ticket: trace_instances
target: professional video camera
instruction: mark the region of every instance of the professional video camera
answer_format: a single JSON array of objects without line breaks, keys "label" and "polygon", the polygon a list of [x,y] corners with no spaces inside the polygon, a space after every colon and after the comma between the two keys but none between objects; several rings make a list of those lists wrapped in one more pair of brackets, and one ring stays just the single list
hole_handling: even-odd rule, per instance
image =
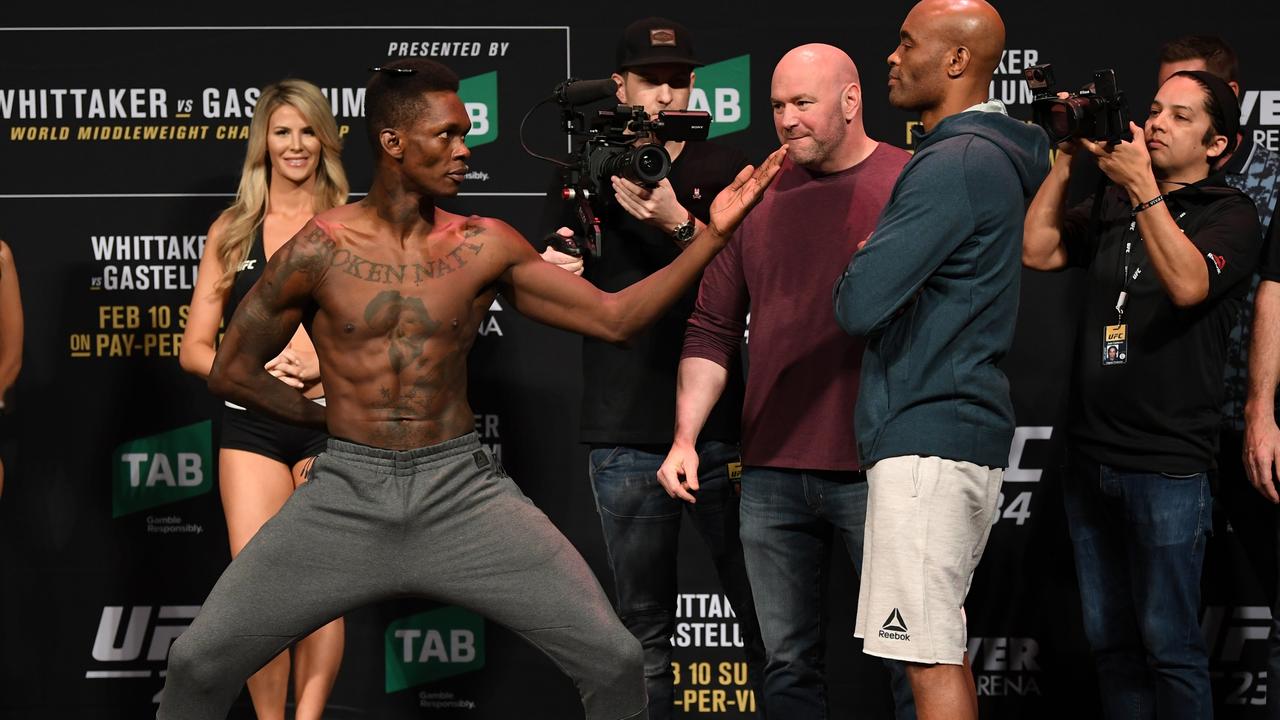
[{"label": "professional video camera", "polygon": [[[560,165],[563,173],[562,198],[574,202],[581,231],[581,239],[594,257],[600,254],[600,224],[593,202],[609,196],[611,189],[610,176],[624,177],[638,184],[653,187],[667,177],[671,168],[671,159],[663,144],[668,141],[701,141],[707,138],[711,121],[710,113],[699,111],[663,111],[651,118],[642,106],[616,105],[610,109],[599,109],[590,123],[576,107],[614,96],[617,85],[612,79],[585,81],[570,78],[558,86],[552,96],[534,106],[553,100],[561,106],[563,129],[569,136],[583,138],[567,162],[534,153],[524,146],[529,155]],[[549,239],[563,252],[580,256],[583,250],[573,241],[552,235]]]},{"label": "professional video camera", "polygon": [[[698,141],[707,139],[711,119],[709,113],[698,111],[662,111],[652,120],[641,106],[617,105],[613,110],[599,110],[589,128],[584,131],[568,124],[568,132],[586,137],[566,173],[566,188],[602,196],[610,184],[609,176],[616,175],[646,186],[655,186],[670,173],[671,159],[664,146],[666,141]],[[637,143],[637,137],[650,137]]]},{"label": "professional video camera", "polygon": [[1078,92],[1070,93],[1064,98],[1059,98],[1054,90],[1054,77],[1051,64],[1026,67],[1023,76],[1034,94],[1032,104],[1033,122],[1045,129],[1054,144],[1071,139],[1081,138],[1110,143],[1133,139],[1129,127],[1129,114],[1123,91],[1118,90],[1114,69],[1099,70],[1093,74],[1093,81]]}]

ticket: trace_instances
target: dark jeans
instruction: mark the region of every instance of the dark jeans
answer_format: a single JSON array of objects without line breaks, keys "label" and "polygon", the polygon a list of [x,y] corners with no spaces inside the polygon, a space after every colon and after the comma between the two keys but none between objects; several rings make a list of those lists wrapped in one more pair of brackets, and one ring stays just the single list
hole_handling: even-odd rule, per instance
[{"label": "dark jeans", "polygon": [[666,455],[625,447],[593,449],[590,454],[590,472],[610,563],[616,585],[617,609],[622,622],[640,642],[644,650],[650,720],[672,718],[673,708],[672,638],[676,622],[678,538],[683,514],[687,511],[710,552],[723,589],[737,617],[749,670],[749,681],[756,692],[758,705],[762,701],[760,680],[764,663],[764,652],[739,537],[738,496],[728,476],[728,464],[739,460],[738,446],[716,441],[699,442],[699,488],[694,505],[669,497],[655,477]]},{"label": "dark jeans", "polygon": [[[790,720],[825,719],[828,715],[825,674],[826,624],[825,599],[826,575],[835,531],[839,532],[858,572],[862,561],[868,485],[853,473],[809,472],[750,466],[744,470],[741,509],[743,544],[768,658],[765,673],[764,706],[769,717]],[[912,720],[916,717],[913,698],[902,662],[884,661],[889,672],[897,720]]]},{"label": "dark jeans", "polygon": [[1123,470],[1092,462],[1074,453],[1063,485],[1066,514],[1073,544],[1086,636],[1093,650],[1105,716],[1113,720],[1123,718],[1212,718],[1212,703],[1206,650],[1198,622],[1201,572],[1207,535],[1210,531],[1212,500],[1206,473],[1181,476]]}]

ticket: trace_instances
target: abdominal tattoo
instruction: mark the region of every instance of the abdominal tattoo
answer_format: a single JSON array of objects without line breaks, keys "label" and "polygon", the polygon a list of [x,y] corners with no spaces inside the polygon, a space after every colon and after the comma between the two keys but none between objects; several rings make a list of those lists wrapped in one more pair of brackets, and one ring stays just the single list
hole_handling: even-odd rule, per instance
[{"label": "abdominal tattoo", "polygon": [[[425,265],[420,263],[400,264],[395,265],[376,262],[362,257],[346,249],[336,249],[331,258],[331,267],[364,281],[386,284],[403,284],[407,279],[417,285],[428,279],[440,278],[465,266],[470,258],[479,254],[485,244],[465,239],[443,256],[435,259],[427,260]],[[475,229],[463,233],[466,239],[482,231]]]},{"label": "abdominal tattoo", "polygon": [[[427,409],[430,390],[441,378],[441,368],[437,365],[433,366],[427,354],[427,342],[440,328],[442,323],[432,319],[422,300],[416,297],[407,297],[396,291],[384,291],[375,296],[365,308],[364,320],[373,331],[388,338],[388,357],[391,368],[398,374],[407,368],[414,372],[404,386],[397,380],[394,387],[379,386],[380,401],[376,405],[394,412],[397,420],[416,419],[427,419]],[[380,428],[376,435],[381,441],[395,447],[407,442],[411,428],[401,423],[391,423]]]}]

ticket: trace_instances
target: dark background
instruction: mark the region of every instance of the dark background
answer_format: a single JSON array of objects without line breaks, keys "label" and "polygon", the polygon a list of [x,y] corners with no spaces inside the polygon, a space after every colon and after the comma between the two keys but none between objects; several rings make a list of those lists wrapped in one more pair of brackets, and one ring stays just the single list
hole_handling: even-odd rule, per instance
[{"label": "dark background", "polygon": [[[229,559],[216,483],[204,494],[117,518],[112,517],[112,475],[120,444],[219,416],[219,404],[169,356],[71,357],[73,334],[143,335],[147,328],[112,330],[99,319],[104,305],[168,306],[176,319],[191,290],[93,290],[93,278],[104,275],[89,238],[96,235],[202,235],[233,193],[244,149],[243,141],[75,141],[80,125],[180,124],[164,119],[25,120],[0,115],[0,235],[13,246],[20,272],[27,327],[24,366],[0,435],[7,476],[0,523],[0,716],[16,718],[131,718],[152,714],[164,661],[145,657],[154,637],[187,621],[167,606],[198,607]],[[750,127],[718,139],[760,158],[776,144],[767,102],[771,67],[786,49],[805,42],[828,42],[847,50],[862,69],[866,127],[875,138],[905,146],[908,116],[887,106],[883,65],[910,4],[779,5],[770,3],[521,4],[505,3],[308,6],[206,4],[158,9],[100,4],[73,13],[47,3],[7,8],[0,34],[0,89],[165,87],[169,100],[194,97],[198,116],[203,89],[251,88],[291,74],[327,87],[358,88],[367,80],[366,67],[386,60],[388,40],[511,42],[506,58],[440,58],[465,77],[498,71],[497,140],[475,147],[472,165],[491,179],[469,183],[448,209],[500,217],[535,237],[548,170],[521,150],[516,134],[523,113],[567,76],[599,78],[611,72],[614,44],[623,25],[645,14],[667,15],[690,25],[706,63],[750,55]],[[1082,634],[1071,556],[1058,492],[1060,433],[1078,277],[1027,272],[1014,350],[1006,361],[1020,426],[996,526],[968,602],[971,654],[985,717],[1096,717],[1097,691]],[[578,339],[498,309],[471,357],[472,404],[478,415],[497,417],[497,432],[486,435],[522,487],[578,547],[608,589],[610,579],[586,474],[586,450],[576,443],[580,365]],[[1098,68],[1113,67],[1138,116],[1153,93],[1160,42],[1188,32],[1220,32],[1240,53],[1244,90],[1263,91],[1244,131],[1267,133],[1272,150],[1280,140],[1280,72],[1274,60],[1278,12],[1271,2],[1120,4],[1092,0],[1069,5],[997,2],[1008,28],[1006,48],[1033,51],[1056,67],[1061,86],[1077,88]],[[501,627],[486,626],[484,668],[392,693],[384,690],[387,625],[435,606],[422,601],[395,601],[348,615],[347,651],[328,717],[572,718],[580,713],[573,687],[545,658]],[[1205,617],[1219,718],[1261,717],[1265,688],[1266,600],[1225,523],[1221,523],[1205,564]],[[829,669],[833,718],[891,717],[883,673],[851,636],[857,584],[843,550],[832,557]],[[92,654],[100,626],[115,611],[124,616],[110,644],[127,647],[128,618],[137,613],[144,642],[136,660],[100,660]],[[338,117],[350,130],[344,158],[355,194],[367,190],[371,162],[362,117]],[[682,593],[718,593],[703,547],[689,541],[681,554]],[[544,152],[567,147],[548,109],[530,121],[529,143]],[[689,716],[734,717],[737,712],[698,710],[695,700],[742,687],[731,682],[696,683],[686,674],[678,691],[696,692]],[[15,141],[15,126],[70,126],[72,141]],[[738,661],[732,648],[681,647],[680,663]],[[175,516],[200,534],[148,532],[147,516]],[[997,75],[997,96],[1020,85],[1020,66]],[[186,124],[244,125],[248,119],[196,119]],[[469,709],[424,709],[433,699],[474,706]],[[1014,101],[1010,114],[1029,119],[1028,105]],[[232,716],[252,717],[245,695]],[[105,672],[133,672],[137,677],[94,677]],[[195,261],[161,261],[164,266],[193,266]]]}]

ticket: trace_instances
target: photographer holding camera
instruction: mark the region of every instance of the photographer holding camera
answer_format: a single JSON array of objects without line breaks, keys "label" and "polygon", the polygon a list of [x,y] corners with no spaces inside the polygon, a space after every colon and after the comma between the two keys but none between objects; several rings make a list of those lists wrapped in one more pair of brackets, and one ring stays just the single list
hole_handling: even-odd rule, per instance
[{"label": "photographer holding camera", "polygon": [[[1082,600],[1085,631],[1094,654],[1106,717],[1131,717],[1137,708],[1160,718],[1208,718],[1213,714],[1206,651],[1198,625],[1201,572],[1212,502],[1207,474],[1214,470],[1228,333],[1243,303],[1260,251],[1258,215],[1250,199],[1210,171],[1238,140],[1239,116],[1233,92],[1224,80],[1202,70],[1173,73],[1159,88],[1144,126],[1128,125],[1134,140],[1100,143],[1083,136],[1062,142],[1055,165],[1026,214],[1023,264],[1036,270],[1085,267],[1087,279],[1073,373],[1064,497]],[[1090,153],[1114,185],[1072,210],[1064,207],[1073,156]],[[1117,347],[1114,359],[1103,347]]]},{"label": "photographer holding camera", "polygon": [[[759,693],[765,657],[738,533],[739,420],[743,391],[741,371],[735,366],[724,394],[711,413],[698,450],[704,474],[696,505],[670,498],[654,477],[672,440],[676,377],[686,323],[696,296],[695,287],[648,330],[637,335],[624,347],[599,340],[583,339],[584,388],[580,440],[591,446],[589,470],[615,583],[618,615],[644,648],[650,719],[669,718],[673,711],[673,674],[670,657],[676,618],[678,534],[686,508],[711,554],[722,586],[739,620],[753,688]],[[612,197],[596,196],[602,238],[602,253],[579,258],[548,247],[543,258],[580,273],[601,290],[620,289],[675,260],[708,216],[709,204],[748,161],[743,153],[716,143],[669,141],[663,145],[672,159],[668,176],[650,188],[619,176],[611,177]],[[642,107],[647,114],[687,109],[697,65],[690,32],[679,23],[651,16],[628,25],[617,48],[617,102]],[[576,224],[571,207],[556,196],[548,207],[546,227]],[[562,238],[574,234],[567,226],[559,228]],[[640,134],[637,148],[651,140]]]}]

